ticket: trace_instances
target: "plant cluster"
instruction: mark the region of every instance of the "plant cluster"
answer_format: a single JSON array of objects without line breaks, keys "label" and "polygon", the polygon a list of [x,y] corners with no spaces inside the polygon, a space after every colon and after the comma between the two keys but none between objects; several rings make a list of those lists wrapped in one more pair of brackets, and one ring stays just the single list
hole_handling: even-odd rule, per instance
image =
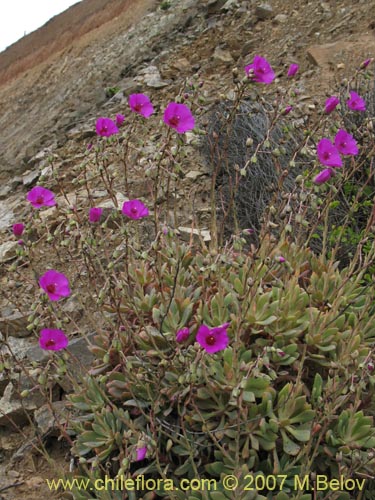
[{"label": "plant cluster", "polygon": [[[357,246],[341,266],[337,255],[364,199],[373,187],[373,164],[369,156],[375,145],[366,120],[356,132],[340,123],[329,124],[333,113],[338,111],[340,99],[332,95],[312,128],[293,138],[293,91],[282,98],[270,112],[262,110],[266,122],[263,137],[244,136],[245,155],[235,169],[227,156],[240,114],[249,119],[248,92],[259,84],[271,84],[276,76],[268,60],[256,55],[241,81],[235,73],[236,99],[226,107],[219,128],[197,129],[195,115],[203,114],[199,93],[200,84],[194,83],[165,108],[155,153],[147,154],[147,141],[138,130],[156,111],[146,94],[129,95],[130,120],[120,113],[113,119],[101,116],[96,122],[97,141],[86,149],[87,158],[93,158],[79,167],[71,185],[86,192],[88,204],[64,209],[57,202],[53,191],[37,185],[26,196],[33,208],[31,220],[13,225],[14,236],[20,239],[19,260],[8,269],[21,275],[26,266],[36,267],[38,297],[33,301],[29,328],[39,335],[40,348],[51,352],[50,360],[36,384],[47,393],[53,383],[68,375],[69,337],[84,327],[66,315],[61,306],[71,295],[79,301],[86,291],[86,320],[95,334],[91,350],[96,358],[81,380],[72,380],[75,389],[69,396],[71,415],[68,428],[62,429],[77,465],[75,475],[93,480],[105,476],[171,479],[177,487],[180,478],[215,478],[218,486],[216,491],[122,491],[74,491],[74,499],[153,498],[187,499],[309,499],[310,491],[293,491],[293,477],[316,473],[338,476],[367,478],[366,494],[373,492],[375,456],[374,394],[375,372],[374,275],[374,220],[368,210],[363,210]],[[198,239],[183,244],[175,228],[162,222],[171,207],[186,159],[184,134],[191,131],[209,141],[214,162],[211,186],[211,244]],[[254,225],[239,219],[238,195],[243,198],[245,181],[261,170],[264,160],[268,170],[268,197],[262,201]],[[242,486],[248,474],[288,476],[286,482],[273,489],[226,491],[219,479],[229,474],[236,476]],[[133,198],[129,185],[129,170],[133,165],[145,165],[150,184],[150,201]],[[348,83],[347,113],[364,113],[367,102]],[[102,183],[113,203],[112,210],[95,203],[92,194],[95,181]],[[60,267],[36,260],[36,250],[41,243],[49,246]],[[216,213],[221,211],[222,217],[231,221],[231,240],[221,241]],[[348,213],[340,226],[334,225],[331,213],[345,199]],[[59,212],[54,228],[39,214],[44,207]],[[357,87],[370,61],[365,61],[355,75]],[[52,178],[65,200],[69,198],[54,171]],[[221,198],[218,180],[229,182],[225,198]],[[120,207],[117,192],[121,185],[128,197]],[[355,191],[346,188],[360,174],[362,181]],[[289,82],[299,72],[296,63],[288,69]],[[329,498],[351,499],[349,492],[340,492]],[[124,167],[121,179],[116,172],[115,160]],[[319,239],[319,249],[312,250],[312,240]],[[326,498],[323,493],[316,493],[315,498]]]}]

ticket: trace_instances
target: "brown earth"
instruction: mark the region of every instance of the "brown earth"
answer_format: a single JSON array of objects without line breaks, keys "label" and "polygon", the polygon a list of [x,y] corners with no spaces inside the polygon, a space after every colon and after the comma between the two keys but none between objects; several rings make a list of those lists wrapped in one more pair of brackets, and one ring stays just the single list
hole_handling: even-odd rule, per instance
[{"label": "brown earth", "polygon": [[[13,195],[23,199],[26,192],[19,175],[26,170],[38,171],[44,167],[46,155],[54,154],[57,159],[61,179],[70,179],[69,170],[80,162],[98,116],[113,116],[117,112],[127,113],[126,95],[136,90],[148,93],[158,109],[174,97],[194,73],[198,71],[207,104],[213,103],[218,95],[228,93],[232,84],[232,67],[238,67],[240,71],[257,54],[268,57],[278,75],[277,88],[282,90],[295,84],[301,97],[301,111],[321,107],[326,95],[331,95],[333,86],[344,77],[350,77],[363,59],[375,56],[375,1],[296,1],[269,0],[273,12],[268,18],[260,19],[262,2],[213,0],[172,0],[168,9],[160,10],[161,1],[151,0],[84,0],[64,13],[54,18],[41,29],[27,36],[0,54],[0,129],[0,178],[8,188],[2,196],[7,202]],[[0,446],[4,454],[1,473],[0,498],[7,500],[33,500],[58,497],[47,490],[44,478],[57,478],[56,466],[51,466],[40,457],[30,453],[9,471],[7,467],[8,450],[16,449],[34,430],[25,428],[25,438],[4,431],[0,436]],[[66,451],[54,442],[51,453],[59,467],[67,469]],[[285,76],[289,63],[300,63],[299,76],[291,83]],[[109,87],[119,87],[124,94],[110,99],[104,90]],[[160,74],[155,83],[148,73],[150,66],[155,66]],[[139,175],[137,181],[141,189],[145,190],[144,179]],[[18,215],[25,212],[25,206],[20,203]],[[44,150],[48,151],[35,158],[35,154]]]},{"label": "brown earth", "polygon": [[94,37],[105,37],[105,25],[111,21],[112,30],[117,17],[121,16],[121,20],[125,29],[133,22],[136,22],[149,6],[150,2],[145,1],[139,2],[132,0],[84,0],[72,6],[64,12],[52,18],[41,28],[29,34],[13,44],[0,54],[0,86],[7,82],[16,78],[22,73],[39,65],[55,54],[65,50],[80,41],[85,34],[98,30]]}]

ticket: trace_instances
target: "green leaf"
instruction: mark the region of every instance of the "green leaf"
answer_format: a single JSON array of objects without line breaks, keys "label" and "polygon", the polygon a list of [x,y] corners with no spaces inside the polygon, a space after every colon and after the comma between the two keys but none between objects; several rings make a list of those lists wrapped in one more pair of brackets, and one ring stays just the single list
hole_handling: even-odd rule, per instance
[{"label": "green leaf", "polygon": [[306,429],[296,428],[292,426],[286,426],[286,428],[293,436],[294,437],[299,441],[306,442],[310,439],[310,435],[311,435],[310,429]]},{"label": "green leaf", "polygon": [[294,456],[298,454],[300,450],[300,446],[298,445],[290,439],[287,435],[285,431],[281,430],[281,432],[283,440],[283,448],[284,452],[290,455]]},{"label": "green leaf", "polygon": [[269,325],[275,322],[278,318],[276,316],[272,315],[265,319],[266,320],[256,321],[257,326],[258,325],[260,325],[264,326]]}]

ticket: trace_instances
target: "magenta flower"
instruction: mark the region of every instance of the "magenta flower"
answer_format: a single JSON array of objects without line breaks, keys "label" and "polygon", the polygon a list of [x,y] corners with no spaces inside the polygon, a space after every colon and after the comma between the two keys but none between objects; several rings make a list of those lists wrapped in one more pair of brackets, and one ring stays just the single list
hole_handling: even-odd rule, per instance
[{"label": "magenta flower", "polygon": [[140,461],[144,459],[146,456],[147,452],[147,448],[148,447],[144,446],[140,448],[137,448],[136,453],[137,453],[136,460],[136,461]]},{"label": "magenta flower", "polygon": [[61,350],[67,347],[69,341],[66,335],[61,330],[55,329],[43,329],[40,333],[39,344],[42,349],[47,350],[51,350],[56,351]]},{"label": "magenta flower", "polygon": [[331,168],[327,168],[319,173],[314,179],[313,182],[318,185],[322,184],[326,182],[331,179],[334,175],[334,173],[332,169]]},{"label": "magenta flower", "polygon": [[89,209],[89,220],[91,223],[95,223],[100,221],[103,212],[103,208],[98,207],[94,207]]},{"label": "magenta flower", "polygon": [[330,113],[336,108],[340,101],[339,100],[336,96],[332,96],[328,98],[325,103],[325,111],[328,115]]},{"label": "magenta flower", "polygon": [[177,331],[176,336],[176,342],[181,343],[185,341],[189,337],[190,333],[189,328],[185,327]]},{"label": "magenta flower", "polygon": [[40,186],[36,186],[30,190],[27,196],[27,200],[31,203],[34,208],[40,208],[44,206],[56,206],[55,196],[53,192],[47,189]]},{"label": "magenta flower", "polygon": [[123,123],[125,119],[124,115],[120,114],[117,114],[116,117],[116,123],[117,127],[120,127]]},{"label": "magenta flower", "polygon": [[204,324],[199,327],[196,337],[197,342],[209,353],[214,353],[223,350],[227,347],[229,342],[228,335],[226,330],[230,323],[226,323],[218,327],[210,328]]},{"label": "magenta flower", "polygon": [[292,77],[295,76],[299,69],[299,65],[297,64],[291,64],[289,67],[287,75],[288,77]]},{"label": "magenta flower", "polygon": [[366,106],[365,102],[356,92],[352,91],[350,91],[350,97],[347,102],[348,107],[353,110],[358,111],[364,111],[366,110]]},{"label": "magenta flower", "polygon": [[292,111],[293,107],[293,106],[290,105],[288,106],[282,111],[282,115],[284,115],[284,116],[288,114]]},{"label": "magenta flower", "polygon": [[331,167],[342,167],[342,160],[336,147],[332,144],[330,140],[326,138],[320,140],[317,146],[317,152],[319,160],[322,164]]},{"label": "magenta flower", "polygon": [[55,270],[48,270],[39,280],[39,284],[42,289],[46,292],[48,296],[51,301],[58,301],[62,297],[66,297],[70,295],[70,291],[68,278],[64,274],[60,273]]},{"label": "magenta flower", "polygon": [[259,55],[255,55],[254,59],[252,64],[246,66],[245,70],[248,76],[254,81],[260,83],[270,84],[275,78],[275,74],[271,66],[267,60]]},{"label": "magenta flower", "polygon": [[12,226],[14,236],[19,237],[23,234],[24,230],[25,227],[23,223],[17,223]]},{"label": "magenta flower", "polygon": [[353,136],[341,128],[337,133],[335,137],[335,146],[339,152],[344,155],[358,155],[358,150],[357,143]]},{"label": "magenta flower", "polygon": [[135,199],[136,200],[130,200],[123,203],[122,209],[122,213],[128,217],[132,219],[139,219],[148,216],[149,214],[148,208],[139,200]]},{"label": "magenta flower", "polygon": [[132,111],[142,115],[147,118],[154,113],[154,109],[149,97],[143,94],[131,94],[128,99],[129,105]]},{"label": "magenta flower", "polygon": [[369,58],[367,59],[361,63],[361,64],[360,68],[364,69],[365,68],[371,63],[372,63],[374,59],[373,58]]},{"label": "magenta flower", "polygon": [[96,131],[98,135],[106,137],[109,137],[119,132],[119,130],[116,124],[109,118],[103,117],[101,117],[97,119],[96,124]]},{"label": "magenta flower", "polygon": [[280,263],[283,263],[287,260],[281,255],[277,257],[277,261]]},{"label": "magenta flower", "polygon": [[194,129],[195,122],[194,118],[190,110],[186,105],[173,102],[169,103],[164,113],[164,123],[173,128],[179,133],[183,133],[190,130]]}]

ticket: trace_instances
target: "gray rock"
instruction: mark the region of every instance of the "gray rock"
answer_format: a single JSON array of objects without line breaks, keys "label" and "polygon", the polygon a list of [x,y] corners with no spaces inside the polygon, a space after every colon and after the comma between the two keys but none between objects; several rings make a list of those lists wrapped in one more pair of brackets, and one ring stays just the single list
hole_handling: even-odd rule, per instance
[{"label": "gray rock", "polygon": [[227,0],[227,2],[222,6],[221,10],[226,11],[233,9],[239,6],[239,1],[237,0]]},{"label": "gray rock", "polygon": [[17,242],[13,241],[8,241],[0,245],[0,263],[8,262],[16,257],[16,251],[19,246]]},{"label": "gray rock", "polygon": [[288,16],[285,14],[279,14],[274,17],[273,22],[277,24],[283,24],[287,22],[288,20]]},{"label": "gray rock", "polygon": [[202,176],[206,175],[206,173],[201,171],[191,170],[184,176],[189,179],[194,180]]},{"label": "gray rock", "polygon": [[233,58],[229,50],[226,50],[219,47],[216,47],[213,55],[213,59],[221,62],[228,63],[233,63]]},{"label": "gray rock", "polygon": [[260,20],[264,20],[272,18],[274,15],[271,5],[265,3],[256,7],[255,12],[255,16]]},{"label": "gray rock", "polygon": [[17,426],[22,426],[30,421],[28,417],[38,406],[33,402],[22,401],[19,399],[12,399],[15,389],[12,383],[9,383],[5,389],[3,397],[0,400],[0,426],[11,428],[17,430]]},{"label": "gray rock", "polygon": [[24,186],[28,186],[38,179],[40,175],[40,172],[37,170],[29,170],[22,175],[22,181]]},{"label": "gray rock", "polygon": [[35,411],[34,416],[34,420],[36,423],[41,435],[59,435],[60,430],[60,426],[64,425],[67,420],[67,410],[65,401],[57,401],[50,404],[51,405],[46,404],[41,407]]},{"label": "gray rock", "polygon": [[161,88],[169,85],[169,82],[163,81],[160,74],[159,69],[155,66],[151,65],[144,69],[139,71],[140,77],[137,77],[137,80],[143,81],[148,87],[157,88]]},{"label": "gray rock", "polygon": [[19,312],[14,312],[10,314],[4,314],[4,310],[0,319],[0,332],[4,335],[11,336],[19,338],[27,337],[31,335],[31,331],[28,331],[26,328],[28,324],[28,314],[22,314]]},{"label": "gray rock", "polygon": [[209,230],[202,230],[194,229],[190,227],[184,227],[180,226],[182,227],[178,227],[178,231],[180,234],[181,238],[185,240],[185,241],[189,241],[192,236],[194,239],[199,241],[201,239],[206,242],[211,241],[211,237],[210,232]]}]

